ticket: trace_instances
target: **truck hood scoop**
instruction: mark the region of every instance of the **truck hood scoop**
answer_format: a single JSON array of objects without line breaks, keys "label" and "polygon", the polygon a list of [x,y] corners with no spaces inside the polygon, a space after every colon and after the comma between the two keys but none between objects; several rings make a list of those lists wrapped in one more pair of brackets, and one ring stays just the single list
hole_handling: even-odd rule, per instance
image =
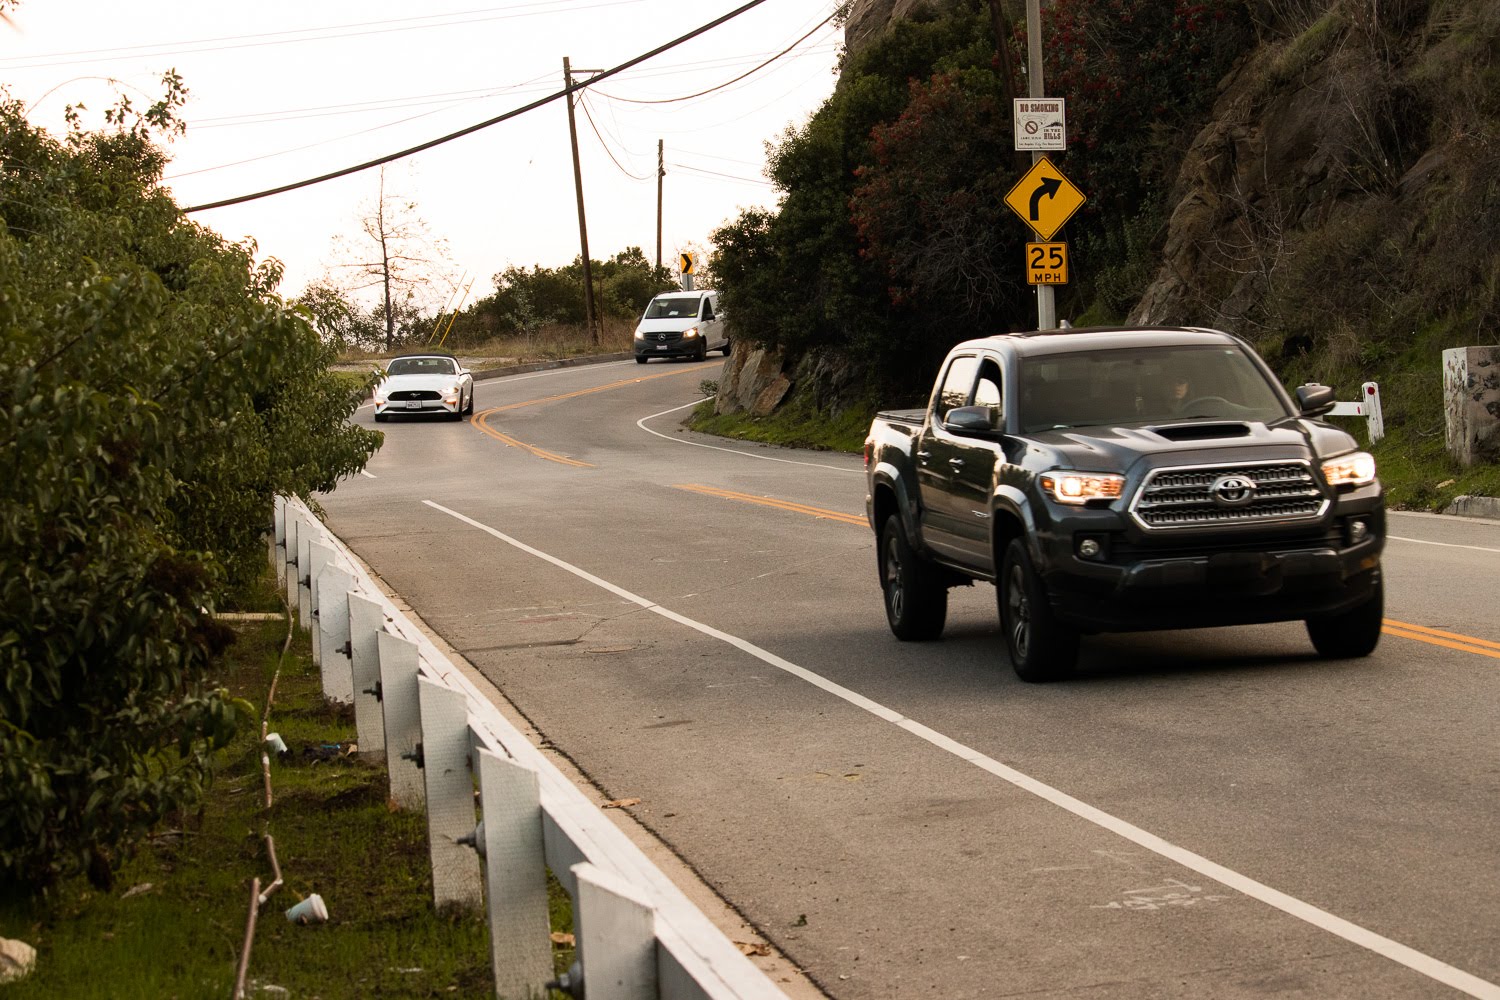
[{"label": "truck hood scoop", "polygon": [[1249,425],[1243,422],[1219,422],[1207,423],[1197,422],[1150,427],[1151,432],[1172,441],[1193,441],[1249,437],[1251,433]]}]

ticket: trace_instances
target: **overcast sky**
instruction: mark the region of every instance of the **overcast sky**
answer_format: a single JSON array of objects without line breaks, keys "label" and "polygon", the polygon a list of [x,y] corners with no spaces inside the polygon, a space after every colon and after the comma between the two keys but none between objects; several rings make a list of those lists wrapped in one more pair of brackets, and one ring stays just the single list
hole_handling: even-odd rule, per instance
[{"label": "overcast sky", "polygon": [[[186,135],[171,143],[167,182],[184,208],[245,195],[359,164],[485,121],[561,90],[563,57],[570,57],[575,74],[612,68],[738,8],[745,0],[437,0],[422,5],[388,0],[266,0],[233,4],[220,0],[24,0],[0,27],[0,84],[27,106],[30,120],[61,134],[64,107],[83,103],[89,125],[123,92],[140,108],[160,96],[162,73],[175,68],[189,89]],[[656,142],[665,142],[663,264],[749,205],[775,205],[776,193],[764,178],[764,143],[805,120],[831,93],[841,34],[827,19],[837,0],[766,0],[759,6],[689,42],[599,84],[576,109],[591,257],[602,260],[633,244],[656,257]],[[470,301],[491,290],[490,276],[508,266],[564,266],[580,252],[565,104],[562,100],[387,166],[386,189],[412,202],[433,233],[450,243],[454,274],[478,278]],[[197,213],[193,218],[236,242],[248,237],[287,266],[281,292],[290,298],[336,263],[333,237],[352,234],[377,195],[376,169],[256,201]],[[791,47],[790,52],[742,80],[703,96],[671,101],[719,87]]]}]

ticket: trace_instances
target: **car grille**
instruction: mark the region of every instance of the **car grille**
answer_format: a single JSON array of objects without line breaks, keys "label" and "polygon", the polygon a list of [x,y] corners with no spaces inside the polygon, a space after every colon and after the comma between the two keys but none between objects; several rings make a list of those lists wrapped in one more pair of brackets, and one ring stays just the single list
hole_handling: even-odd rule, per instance
[{"label": "car grille", "polygon": [[1301,462],[1162,469],[1151,472],[1138,492],[1131,508],[1133,517],[1146,529],[1172,529],[1256,523],[1294,523],[1314,520],[1321,516],[1329,503],[1308,466]]},{"label": "car grille", "polygon": [[402,390],[390,393],[388,399],[392,401],[437,400],[441,398],[438,392],[430,390]]}]

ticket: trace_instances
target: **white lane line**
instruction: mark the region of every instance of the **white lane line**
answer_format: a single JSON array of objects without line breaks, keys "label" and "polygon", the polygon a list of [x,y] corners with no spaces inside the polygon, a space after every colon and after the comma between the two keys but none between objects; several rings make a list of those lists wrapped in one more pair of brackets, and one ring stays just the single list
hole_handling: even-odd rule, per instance
[{"label": "white lane line", "polygon": [[804,681],[1062,809],[1153,852],[1294,917],[1480,1000],[1500,1000],[1500,984],[1492,983],[1259,882],[1180,847],[995,760],[862,695],[744,640],[679,614],[429,499],[422,503],[643,608],[727,644]]},{"label": "white lane line", "polygon": [[692,407],[715,397],[709,396],[703,400],[699,400],[643,417],[635,423],[643,431],[668,441],[762,460],[809,467],[827,469],[839,472],[864,474],[862,468],[852,469],[845,467],[779,458],[747,451],[685,440],[655,431],[645,425],[646,421]]},{"label": "white lane line", "polygon": [[1471,550],[1492,553],[1500,553],[1500,548],[1489,547],[1432,541],[1401,536],[1387,535],[1387,540],[1399,541],[1427,545]]}]

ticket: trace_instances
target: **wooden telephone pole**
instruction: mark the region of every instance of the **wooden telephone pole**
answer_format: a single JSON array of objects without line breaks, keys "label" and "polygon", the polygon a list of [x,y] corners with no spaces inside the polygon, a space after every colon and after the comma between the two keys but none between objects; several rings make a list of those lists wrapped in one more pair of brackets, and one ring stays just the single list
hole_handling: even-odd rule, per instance
[{"label": "wooden telephone pole", "polygon": [[658,197],[656,235],[656,270],[660,270],[662,266],[662,229],[663,207],[663,179],[665,174],[664,163],[664,140],[659,139],[658,143],[657,192]]},{"label": "wooden telephone pole", "polygon": [[591,263],[588,244],[580,161],[576,129],[570,59],[565,56],[563,60],[566,94],[567,112],[573,163],[580,235],[586,323],[592,343],[597,345],[601,339],[595,313],[595,306],[591,273]]}]

